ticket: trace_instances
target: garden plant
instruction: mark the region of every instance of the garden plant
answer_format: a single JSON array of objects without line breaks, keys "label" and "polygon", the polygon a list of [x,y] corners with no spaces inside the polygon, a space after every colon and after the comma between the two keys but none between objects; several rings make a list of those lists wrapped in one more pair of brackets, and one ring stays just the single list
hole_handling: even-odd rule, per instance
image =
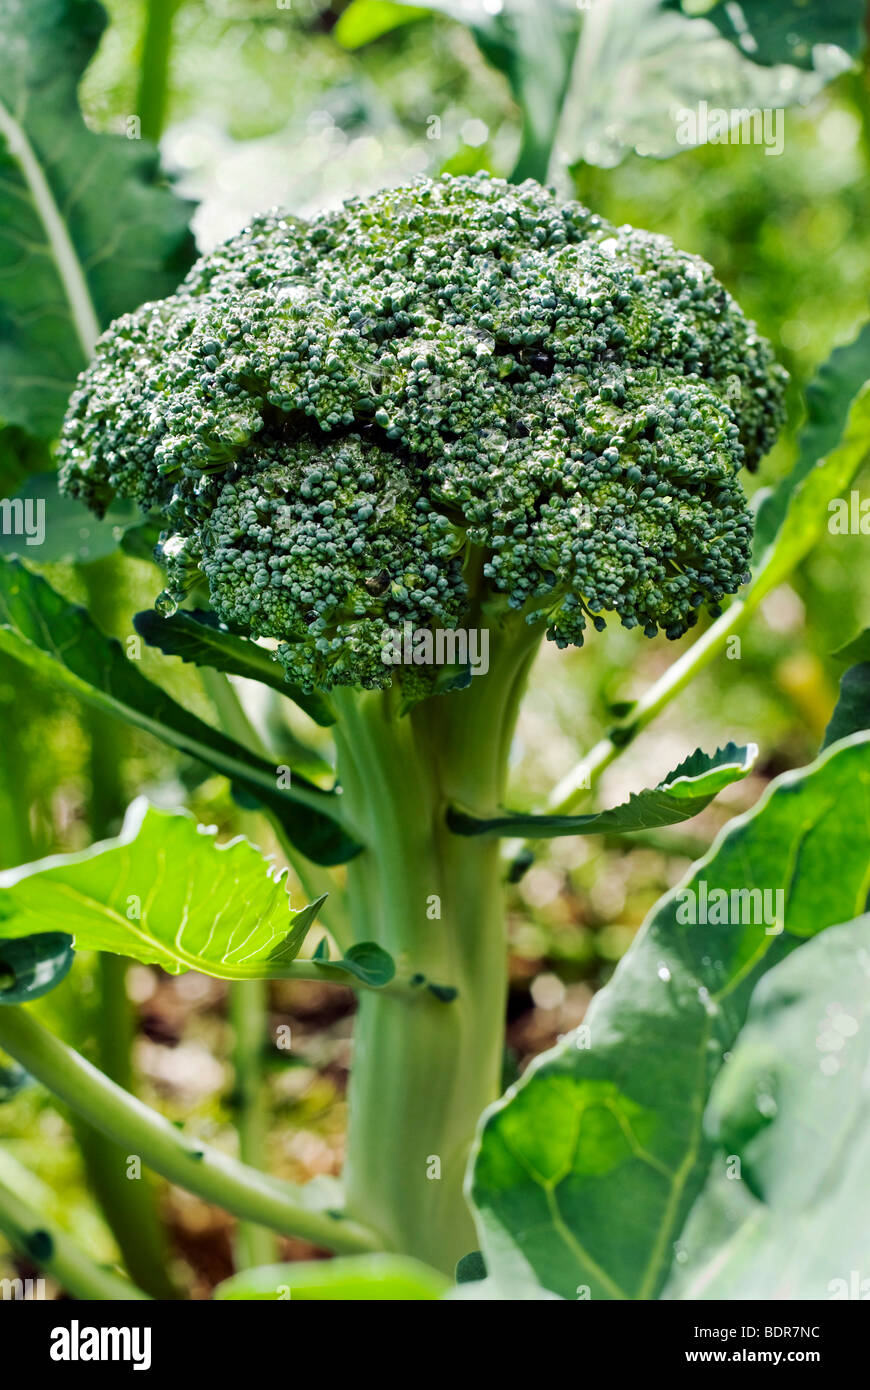
[{"label": "garden plant", "polygon": [[[711,746],[693,745],[612,806],[591,801],[602,776],[701,678],[722,665],[828,533],[841,505],[865,535],[858,483],[870,450],[870,326],[835,347],[797,402],[775,350],[701,257],[586,205],[564,183],[566,130],[586,165],[616,129],[586,83],[630,41],[680,45],[711,44],[737,93],[759,105],[814,99],[828,81],[858,75],[863,6],[743,5],[751,46],[724,4],[698,20],[676,3],[542,7],[431,6],[469,24],[485,61],[507,79],[521,117],[514,170],[433,169],[315,211],[265,210],[196,257],[187,205],[163,178],[151,143],[87,127],[75,91],[105,23],[93,0],[0,1],[0,41],[18,60],[1,78],[0,454],[19,540],[0,553],[0,655],[92,714],[94,790],[88,847],[9,857],[0,877],[0,1098],[40,1083],[70,1120],[118,1259],[98,1259],[45,1207],[13,1149],[0,1144],[0,1230],[12,1249],[78,1299],[177,1298],[149,1173],[223,1209],[234,1221],[234,1271],[213,1290],[218,1299],[572,1299],[825,1298],[870,1260],[870,1219],[860,1193],[870,1125],[864,1077],[870,1056],[870,641],[865,630],[829,659],[840,689],[816,750],[779,768],[672,879],[578,1025],[513,1077],[505,1069],[510,957],[506,899],[556,839],[653,837],[723,806],[758,774],[761,739],[736,738],[725,708]],[[268,1172],[264,1079],[267,986],[278,980],[356,992],[342,1172],[296,1184]],[[238,1158],[136,1097],[125,981],[131,965],[229,982]],[[518,722],[552,650],[578,677],[618,629],[630,631],[625,660],[658,643],[659,675],[606,708],[596,743],[527,811],[511,782]],[[244,835],[198,824],[179,771],[169,796],[143,776],[118,830],[115,741],[145,736],[227,783]],[[140,107],[158,137],[173,6],[150,6]],[[352,0],[338,23],[349,50],[418,23],[425,9]],[[788,418],[801,418],[794,464],[746,495]],[[664,158],[668,118],[646,73],[647,152]],[[277,1237],[331,1257],[280,1259]],[[97,1007],[96,1047],[69,1020]],[[126,611],[127,566],[146,605]],[[46,498],[44,536],[37,541],[34,499]],[[74,993],[80,967],[99,1002]]]}]

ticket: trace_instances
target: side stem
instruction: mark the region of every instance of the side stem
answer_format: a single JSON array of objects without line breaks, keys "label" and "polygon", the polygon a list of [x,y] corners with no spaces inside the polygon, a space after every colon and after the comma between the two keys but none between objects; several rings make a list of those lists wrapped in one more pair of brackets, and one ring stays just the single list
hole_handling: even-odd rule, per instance
[{"label": "side stem", "polygon": [[0,1008],[0,1047],[87,1121],[169,1180],[248,1221],[267,1226],[282,1234],[299,1236],[339,1253],[360,1253],[383,1248],[383,1243],[372,1231],[338,1213],[310,1204],[304,1189],[275,1180],[180,1132],[173,1124],[109,1080],[96,1067],[41,1026],[35,1017],[22,1006]]}]

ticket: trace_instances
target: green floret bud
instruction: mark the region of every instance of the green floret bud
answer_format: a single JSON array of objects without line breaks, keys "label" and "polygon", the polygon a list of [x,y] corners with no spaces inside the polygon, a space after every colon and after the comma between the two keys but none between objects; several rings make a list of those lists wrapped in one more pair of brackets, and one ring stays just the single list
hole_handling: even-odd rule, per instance
[{"label": "green floret bud", "polygon": [[389,632],[409,621],[416,627],[458,626],[495,600],[539,624],[558,645],[579,644],[612,613],[626,626],[677,637],[746,580],[752,527],[738,475],[769,449],[782,419],[784,376],[767,346],[705,264],[658,236],[611,224],[530,181],[517,188],[489,178],[446,177],[355,200],[308,223],[277,212],[268,214],[197,263],[175,295],[120,319],[105,334],[71,401],[61,444],[62,488],[100,511],[118,494],[167,520],[162,547],[169,601],[178,601],[203,577],[221,620],[254,637],[273,637],[289,678],[302,686],[389,686],[393,673],[382,654]]}]

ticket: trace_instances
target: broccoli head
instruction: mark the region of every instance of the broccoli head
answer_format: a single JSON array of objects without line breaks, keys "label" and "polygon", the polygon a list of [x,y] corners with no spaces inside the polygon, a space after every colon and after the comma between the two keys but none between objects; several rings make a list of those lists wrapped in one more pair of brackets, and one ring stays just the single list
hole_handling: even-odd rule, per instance
[{"label": "broccoli head", "polygon": [[288,676],[303,686],[386,686],[392,673],[381,656],[387,633],[404,625],[458,627],[481,602],[518,611],[560,645],[581,645],[586,622],[614,612],[625,626],[677,637],[746,578],[752,523],[737,475],[769,449],[782,418],[784,372],[706,264],[658,236],[608,222],[531,181],[518,187],[482,176],[425,180],[359,200],[307,222],[273,211],[200,260],[174,295],[115,321],[73,395],[61,442],[61,488],[99,511],[117,494],[162,517],[168,601],[175,604],[203,576],[216,614],[238,632],[275,639]]}]

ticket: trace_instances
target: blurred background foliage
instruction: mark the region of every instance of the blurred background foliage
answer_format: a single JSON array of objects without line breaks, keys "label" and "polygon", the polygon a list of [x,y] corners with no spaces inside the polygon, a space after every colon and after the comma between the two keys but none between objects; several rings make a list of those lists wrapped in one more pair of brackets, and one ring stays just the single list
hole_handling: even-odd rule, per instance
[{"label": "blurred background foliage", "polygon": [[[251,214],[278,203],[302,215],[422,173],[512,170],[520,143],[521,116],[505,79],[486,63],[467,29],[448,17],[376,0],[182,0],[152,4],[152,46],[171,20],[173,36],[164,95],[149,88],[143,0],[105,0],[111,23],[79,94],[90,126],[124,135],[162,126],[161,151],[178,189],[199,202],[193,226],[203,251],[242,227]],[[687,826],[617,839],[558,839],[542,846],[535,865],[510,895],[512,982],[506,1079],[578,1021],[656,899],[679,878],[729,817],[754,802],[770,776],[812,758],[834,703],[838,671],[829,654],[870,621],[870,579],[865,536],[827,536],[793,580],[770,595],[734,657],[717,660],[605,776],[600,798],[610,804],[664,774],[694,747],[752,740],[762,748],[758,769]],[[563,188],[610,219],[659,231],[704,257],[773,344],[791,374],[789,426],[750,488],[764,487],[786,473],[795,455],[803,389],[818,364],[866,320],[870,274],[870,95],[864,73],[846,72],[803,105],[786,110],[784,151],[771,158],[762,145],[709,145],[662,160],[628,152],[610,168],[576,163]],[[13,662],[0,657],[0,715],[5,735],[0,781],[0,867],[79,847],[117,828],[124,803],[142,789],[164,804],[188,803],[201,819],[278,851],[265,822],[233,805],[225,782],[141,734],[117,731]],[[265,1162],[277,1173],[299,1179],[340,1168],[353,1003],[349,990],[280,982],[270,989],[267,1059],[273,1122]],[[231,1037],[224,984],[135,965],[125,979],[135,1018],[134,1066],[141,1096],[216,1144],[234,1145]],[[560,652],[548,644],[536,665],[514,753],[512,805],[532,807],[603,731],[611,704],[637,695],[671,663],[681,645],[612,629],[580,651]],[[112,1239],[88,1192],[84,1167],[67,1125],[42,1091],[0,1070],[0,1136],[32,1173],[33,1190],[99,1255],[113,1257]],[[54,587],[93,608],[101,625],[127,643],[132,613],[152,603],[160,579],[150,562],[110,557],[84,565],[43,567]],[[175,1188],[160,1196],[173,1244],[176,1277],[196,1298],[232,1270],[230,1218]],[[45,1017],[86,1050],[96,1045],[97,962],[80,955],[68,981],[38,1006]],[[196,672],[143,650],[141,668],[199,714],[209,716],[209,698]],[[300,714],[288,735],[322,748],[324,734]],[[260,723],[274,738],[276,713],[270,705]],[[307,1253],[302,1242],[284,1242],[285,1254]],[[0,1241],[0,1278],[12,1270]]]}]

